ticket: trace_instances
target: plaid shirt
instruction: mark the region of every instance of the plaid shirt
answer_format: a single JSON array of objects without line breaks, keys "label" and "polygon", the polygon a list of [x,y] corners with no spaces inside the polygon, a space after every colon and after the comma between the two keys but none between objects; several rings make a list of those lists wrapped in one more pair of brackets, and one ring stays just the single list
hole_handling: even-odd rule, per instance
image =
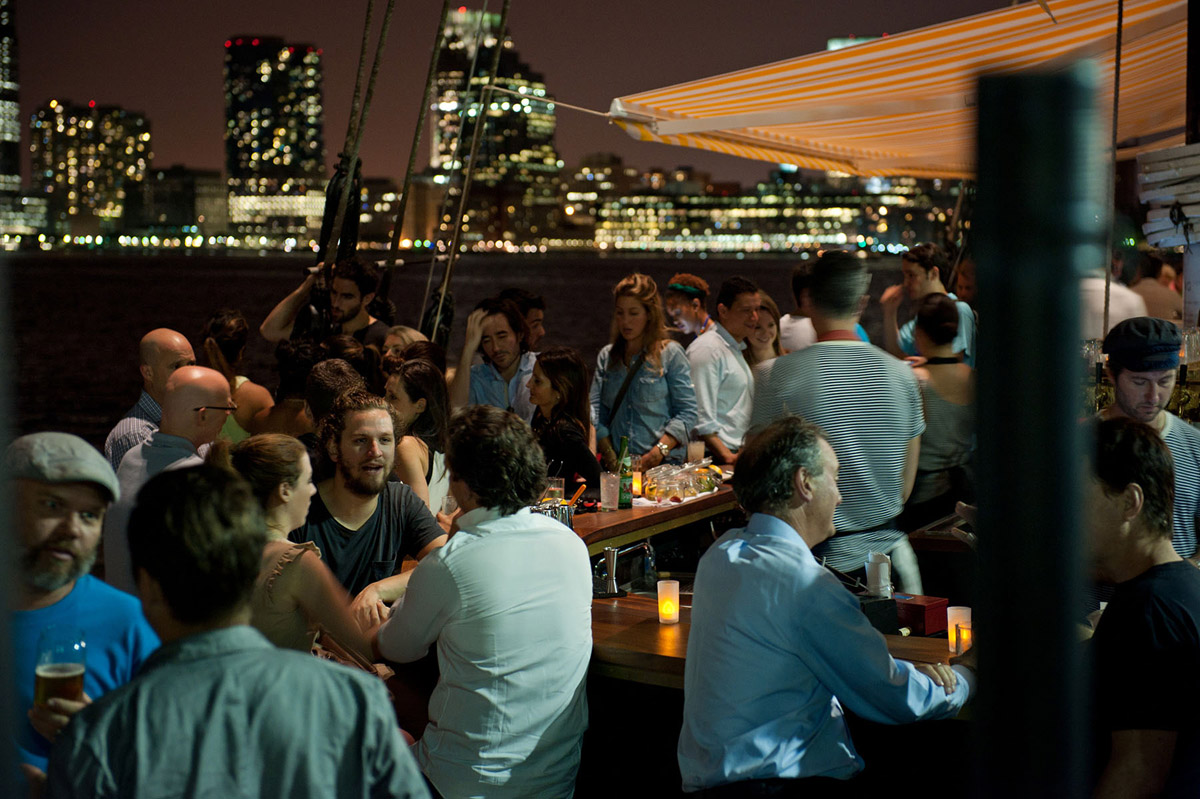
[{"label": "plaid shirt", "polygon": [[115,426],[106,439],[104,453],[115,472],[122,459],[129,450],[146,441],[157,431],[161,422],[162,411],[160,405],[143,390],[138,401]]}]

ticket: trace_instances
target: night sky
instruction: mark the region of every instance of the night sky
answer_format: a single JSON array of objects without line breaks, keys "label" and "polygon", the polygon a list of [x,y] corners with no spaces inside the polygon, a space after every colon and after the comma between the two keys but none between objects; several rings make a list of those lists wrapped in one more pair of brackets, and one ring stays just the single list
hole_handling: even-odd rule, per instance
[{"label": "night sky", "polygon": [[[51,98],[119,105],[146,113],[152,122],[154,166],[182,163],[193,168],[223,169],[223,69],[223,41],[234,35],[277,35],[294,42],[310,42],[324,50],[325,145],[331,164],[344,141],[367,0],[212,0],[200,4],[175,0],[16,0],[22,117],[22,170],[28,180],[28,119],[34,108]],[[615,97],[822,50],[828,37],[900,32],[1010,5],[1006,0],[959,0],[952,2],[881,0],[596,0],[513,0],[509,29],[516,48],[533,70],[541,72],[550,92],[560,101],[605,112]],[[435,0],[398,1],[361,153],[367,175],[402,179],[441,4]],[[636,142],[601,118],[559,108],[557,146],[568,167],[588,152],[613,151],[638,168],[687,164],[711,172],[715,179],[751,183],[766,176],[768,164],[669,146]],[[502,0],[492,0],[487,8],[499,11]],[[376,0],[378,20],[387,0]]]}]

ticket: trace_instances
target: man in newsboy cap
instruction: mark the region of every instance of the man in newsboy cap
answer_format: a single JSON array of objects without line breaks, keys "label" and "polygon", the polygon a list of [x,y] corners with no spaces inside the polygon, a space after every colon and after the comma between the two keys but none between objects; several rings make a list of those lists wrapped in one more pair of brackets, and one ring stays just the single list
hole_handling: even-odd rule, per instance
[{"label": "man in newsboy cap", "polygon": [[1107,371],[1114,388],[1114,403],[1100,413],[1101,419],[1129,418],[1149,425],[1157,431],[1171,452],[1175,468],[1175,492],[1172,542],[1177,554],[1200,567],[1200,554],[1197,550],[1197,517],[1200,513],[1200,432],[1165,409],[1176,385],[1181,335],[1179,328],[1172,322],[1152,317],[1136,317],[1120,322],[1110,330],[1103,342],[1103,351],[1107,356]]},{"label": "man in newsboy cap", "polygon": [[[8,447],[4,461],[4,477],[11,482],[16,524],[13,540],[19,554],[14,613],[10,616],[16,697],[27,718],[18,732],[19,760],[44,771],[52,742],[73,714],[96,697],[129,681],[147,656],[157,648],[160,641],[143,616],[139,601],[88,574],[96,558],[104,516],[110,504],[120,496],[116,475],[104,456],[81,438],[64,433],[44,432],[21,436]],[[51,625],[78,628],[86,644],[86,669],[80,701],[52,698],[44,704],[34,705],[34,687],[39,635]]]}]

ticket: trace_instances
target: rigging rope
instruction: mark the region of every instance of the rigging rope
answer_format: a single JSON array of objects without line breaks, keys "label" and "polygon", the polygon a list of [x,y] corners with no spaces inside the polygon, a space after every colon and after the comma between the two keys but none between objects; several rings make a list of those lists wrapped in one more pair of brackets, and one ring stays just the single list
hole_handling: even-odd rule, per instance
[{"label": "rigging rope", "polygon": [[[352,108],[351,128],[353,132],[352,139],[348,130],[348,147],[344,154],[348,165],[346,182],[343,186],[342,195],[335,218],[332,236],[336,238],[334,252],[336,257],[336,246],[340,241],[342,229],[353,187],[353,177],[357,168],[358,154],[362,136],[368,118],[376,82],[396,0],[389,0],[383,20],[365,96],[362,102],[361,113],[356,115],[358,108]],[[359,79],[361,79],[365,63],[365,48],[370,32],[369,27],[364,30],[363,49],[360,53]],[[374,0],[369,0],[368,13],[368,24],[373,11]],[[356,99],[358,95],[358,87],[356,86]]]},{"label": "rigging rope", "polygon": [[438,307],[431,330],[436,333],[440,324],[445,299],[457,255],[466,207],[483,129],[487,125],[486,104],[490,101],[492,88],[498,71],[507,35],[507,22],[512,0],[504,0],[491,67],[486,85],[481,90],[469,157],[464,178],[458,211],[455,218],[447,263],[439,293]]},{"label": "rigging rope", "polygon": [[[464,110],[470,102],[471,77],[475,75],[479,54],[482,48],[488,3],[484,0],[475,34],[475,46],[473,50],[463,105]],[[440,227],[445,221],[450,203],[453,184],[448,180],[454,165],[458,162],[463,137],[459,135],[455,137],[448,164],[446,191],[442,198],[437,219]],[[421,305],[423,315],[428,304],[434,270],[439,258],[435,257],[430,263],[425,289]],[[460,112],[460,132],[462,126]]]},{"label": "rigging rope", "polygon": [[538,98],[529,94],[497,86],[494,86],[490,89],[495,92],[526,98],[540,99],[548,103],[558,106],[610,119],[611,117],[610,113],[598,111],[580,106],[573,105],[554,99]]},{"label": "rigging rope", "polygon": [[[406,210],[413,174],[415,170],[419,146],[436,76],[436,68],[439,56],[445,41],[445,27],[451,5],[451,0],[444,0],[436,37],[432,50],[423,97],[420,107],[412,141],[407,168],[397,208],[384,274],[385,287],[384,291],[385,297],[390,286],[391,269],[396,263],[403,222]],[[426,300],[420,305],[423,310]]]}]

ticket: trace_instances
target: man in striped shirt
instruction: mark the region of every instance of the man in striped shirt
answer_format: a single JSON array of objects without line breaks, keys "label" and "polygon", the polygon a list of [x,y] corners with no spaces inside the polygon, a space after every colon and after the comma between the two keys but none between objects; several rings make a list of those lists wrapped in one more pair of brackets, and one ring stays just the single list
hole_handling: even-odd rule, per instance
[{"label": "man in striped shirt", "polygon": [[1175,473],[1175,488],[1172,542],[1177,554],[1200,567],[1200,554],[1197,550],[1196,518],[1200,513],[1200,432],[1178,417],[1165,410],[1175,388],[1181,340],[1180,330],[1173,322],[1144,316],[1125,320],[1114,326],[1104,339],[1103,350],[1108,356],[1107,371],[1114,388],[1114,403],[1099,414],[1104,419],[1126,417],[1149,425],[1159,433],[1173,456]]},{"label": "man in striped shirt", "polygon": [[143,389],[137,402],[115,426],[106,439],[104,453],[114,471],[118,469],[122,458],[130,450],[148,440],[159,428],[162,413],[161,406],[167,381],[177,368],[197,363],[192,348],[185,336],[173,330],[161,328],[150,331],[142,338],[139,347],[139,370],[143,378]]},{"label": "man in striped shirt", "polygon": [[870,278],[864,262],[845,252],[829,252],[816,262],[803,297],[803,311],[812,318],[818,337],[814,346],[764,363],[755,370],[756,388],[750,425],[754,429],[784,416],[797,414],[823,428],[841,464],[840,488],[844,499],[833,517],[837,534],[813,550],[815,555],[840,572],[861,571],[870,551],[889,553],[902,590],[919,594],[923,590],[915,555],[905,535],[894,524],[914,484],[921,435],[925,428],[918,384],[908,365],[858,338],[854,330],[864,306]]}]

